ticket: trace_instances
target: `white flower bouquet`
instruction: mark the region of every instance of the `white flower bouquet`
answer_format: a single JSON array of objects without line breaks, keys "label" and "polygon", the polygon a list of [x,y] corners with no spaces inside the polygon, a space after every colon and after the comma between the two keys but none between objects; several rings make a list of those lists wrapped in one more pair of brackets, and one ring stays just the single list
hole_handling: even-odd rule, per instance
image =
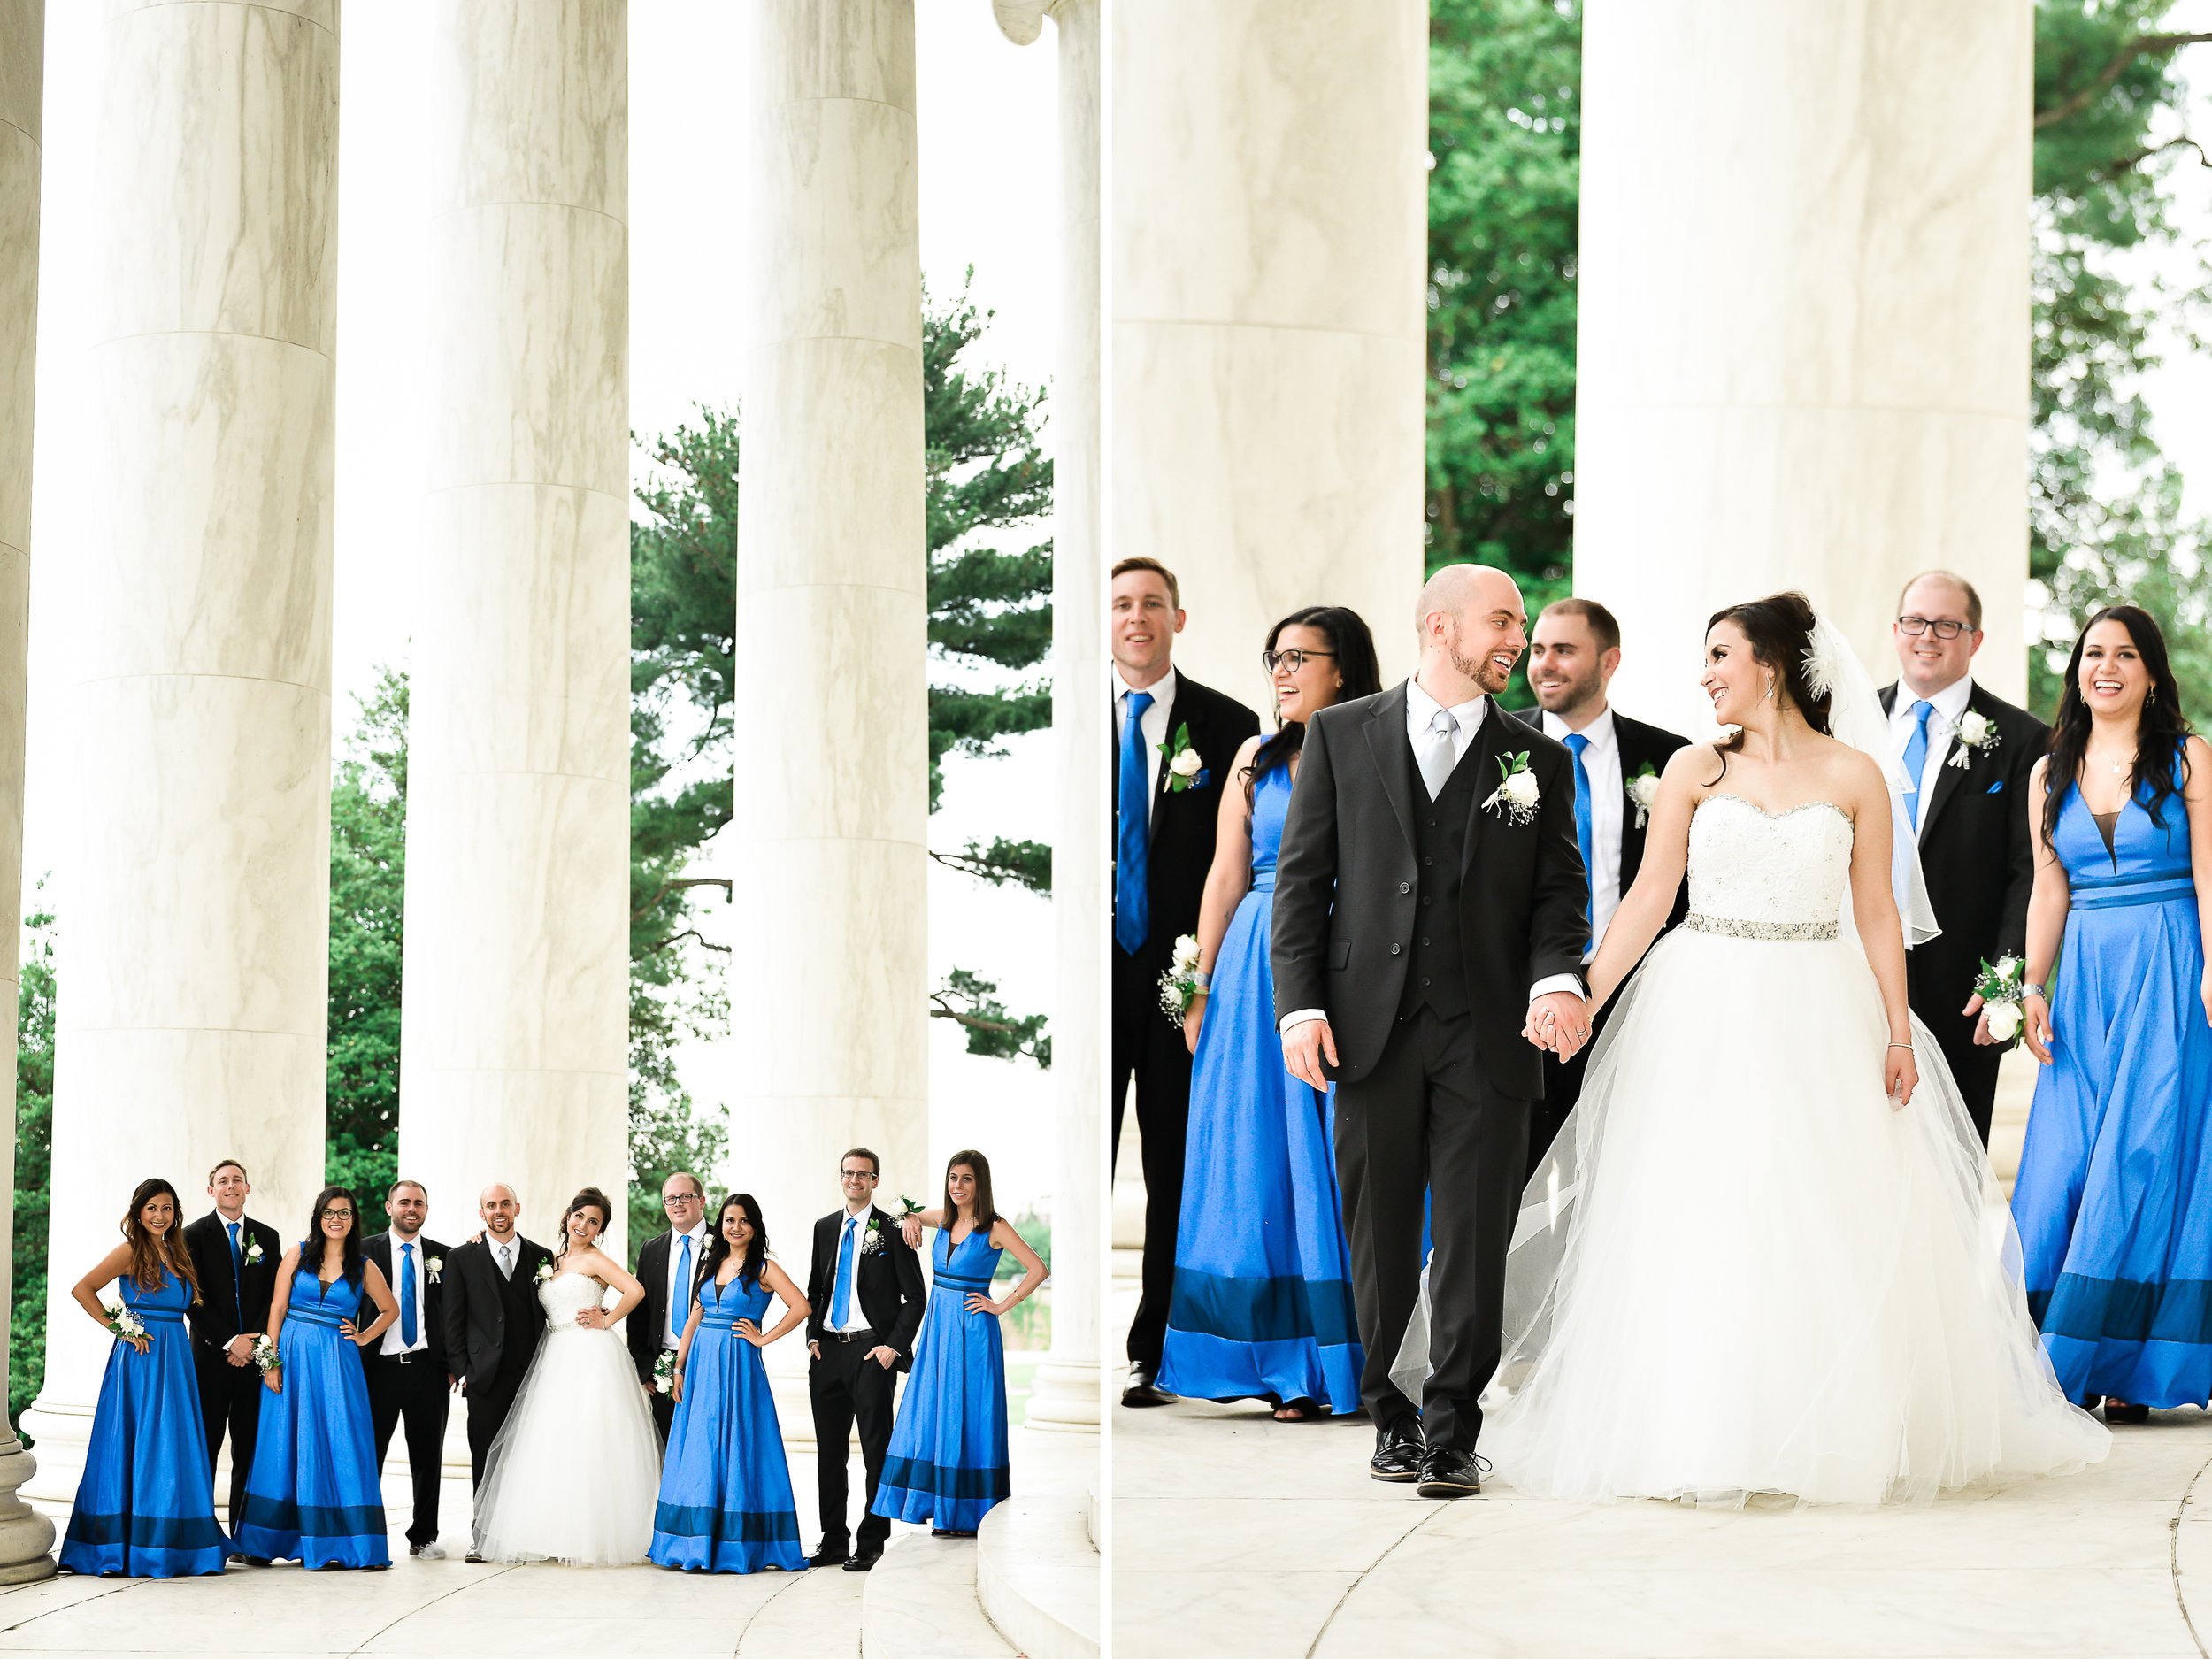
[{"label": "white flower bouquet", "polygon": [[1974,989],[1982,1001],[1991,1036],[2008,1045],[2018,1037],[2024,1026],[2024,964],[2018,957],[2005,953],[1993,964],[1983,960]]},{"label": "white flower bouquet", "polygon": [[1497,757],[1502,782],[1483,803],[1483,809],[1498,814],[1514,826],[1524,826],[1535,821],[1540,799],[1540,785],[1529,766],[1529,752],[1522,751],[1511,756]]},{"label": "white flower bouquet", "polygon": [[1160,998],[1162,1009],[1174,1024],[1181,1025],[1194,1000],[1203,987],[1199,979],[1200,945],[1194,934],[1184,934],[1177,940],[1170,966],[1160,978]]}]

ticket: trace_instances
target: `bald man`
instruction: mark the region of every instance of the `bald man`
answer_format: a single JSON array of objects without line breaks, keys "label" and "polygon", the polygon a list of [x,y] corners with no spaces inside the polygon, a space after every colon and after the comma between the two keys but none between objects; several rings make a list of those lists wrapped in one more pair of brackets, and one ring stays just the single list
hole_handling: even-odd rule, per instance
[{"label": "bald man", "polygon": [[[1586,1044],[1592,1023],[1581,976],[1589,892],[1578,841],[1572,761],[1563,744],[1509,718],[1496,703],[1527,643],[1527,618],[1516,584],[1502,571],[1460,564],[1432,576],[1417,605],[1421,657],[1414,679],[1385,692],[1320,710],[1310,722],[1279,856],[1271,954],[1285,1064],[1312,1086],[1337,1083],[1335,1145],[1364,1366],[1361,1391],[1378,1436],[1370,1473],[1444,1499],[1479,1492],[1479,1394],[1499,1360],[1506,1254],[1520,1197],[1533,1105],[1544,1096],[1543,1051],[1523,1037],[1525,1025],[1564,1059]],[[1433,1194],[1430,1369],[1418,1409],[1388,1374],[1418,1292],[1424,1186]],[[1528,773],[1517,803],[1499,799],[1504,777]]]},{"label": "bald man", "polygon": [[486,1454],[506,1417],[544,1328],[546,1319],[536,1293],[538,1271],[552,1264],[552,1252],[518,1234],[520,1203],[511,1187],[497,1182],[483,1188],[479,1207],[483,1235],[455,1248],[446,1259],[443,1272],[443,1317],[446,1358],[464,1381],[473,1486],[481,1486]]}]

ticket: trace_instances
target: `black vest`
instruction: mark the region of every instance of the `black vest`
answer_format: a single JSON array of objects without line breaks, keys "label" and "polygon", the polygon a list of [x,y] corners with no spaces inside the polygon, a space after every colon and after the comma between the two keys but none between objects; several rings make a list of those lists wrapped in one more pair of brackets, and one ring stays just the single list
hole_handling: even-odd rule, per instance
[{"label": "black vest", "polygon": [[1418,864],[1413,937],[1408,943],[1411,957],[1399,1011],[1403,1019],[1425,1000],[1442,1018],[1465,1017],[1471,1010],[1462,934],[1460,895],[1471,818],[1478,798],[1489,791],[1479,773],[1486,760],[1479,746],[1471,746],[1453,770],[1439,796],[1431,802],[1415,764],[1415,843]]}]

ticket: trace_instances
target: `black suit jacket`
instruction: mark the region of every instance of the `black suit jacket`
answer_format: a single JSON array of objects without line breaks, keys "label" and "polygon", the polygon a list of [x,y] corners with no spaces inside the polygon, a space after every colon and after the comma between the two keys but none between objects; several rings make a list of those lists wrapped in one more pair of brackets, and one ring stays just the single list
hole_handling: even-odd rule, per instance
[{"label": "black suit jacket", "polygon": [[[2050,730],[2033,716],[1975,684],[1966,707],[1993,722],[1999,740],[1992,749],[1964,749],[1967,765],[1953,766],[1960,749],[1955,742],[1922,808],[1919,855],[1940,933],[1908,955],[1915,987],[1924,987],[1923,1018],[1941,1033],[1937,1016],[1955,1018],[1972,994],[1979,963],[2007,952],[2024,956],[2026,916],[2034,875],[2034,845],[2030,826],[2029,780],[2033,766],[2049,749]],[[1894,712],[1897,687],[1893,683],[1880,693],[1885,712]]]},{"label": "black suit jacket", "polygon": [[537,1295],[536,1271],[554,1260],[549,1249],[518,1235],[517,1260],[511,1277],[502,1278],[488,1240],[466,1242],[446,1256],[442,1290],[443,1343],[449,1370],[463,1378],[472,1390],[490,1386],[506,1361],[517,1368],[526,1362],[544,1332],[544,1314]]},{"label": "black suit jacket", "polygon": [[[645,1291],[644,1301],[626,1318],[626,1340],[641,1383],[653,1381],[653,1369],[662,1350],[659,1338],[670,1317],[668,1286],[669,1258],[675,1235],[666,1231],[648,1240],[640,1249],[635,1273]],[[691,1290],[696,1291],[698,1271],[711,1242],[710,1234],[703,1237],[694,1252]]]},{"label": "black suit jacket", "polygon": [[[446,1271],[450,1270],[447,1247],[423,1234],[415,1240],[419,1259],[425,1263],[424,1306],[418,1310],[428,1355],[442,1364],[446,1363],[447,1349],[443,1325],[445,1273],[442,1270],[434,1281],[426,1268],[430,1260],[439,1260]],[[401,1290],[395,1267],[395,1248],[388,1231],[368,1236],[363,1241],[363,1255],[378,1267],[391,1289],[396,1306]],[[365,1361],[376,1359],[382,1346],[382,1337],[361,1350]],[[389,1331],[398,1329],[396,1317]]]},{"label": "black suit jacket", "polygon": [[[857,1294],[865,1321],[899,1356],[895,1370],[909,1370],[926,1296],[918,1255],[906,1245],[898,1223],[882,1209],[872,1207],[870,1216],[879,1228],[882,1248],[857,1254]],[[810,1308],[805,1333],[810,1341],[821,1341],[833,1290],[841,1233],[846,1212],[841,1209],[815,1223],[810,1265],[806,1294]]]},{"label": "black suit jacket", "polygon": [[[1189,746],[1203,762],[1202,782],[1185,790],[1171,790],[1164,755],[1159,768],[1150,814],[1150,841],[1147,865],[1149,932],[1134,958],[1148,986],[1169,965],[1177,937],[1195,932],[1205,879],[1213,858],[1221,790],[1242,786],[1232,776],[1233,758],[1245,741],[1259,733],[1259,719],[1249,708],[1178,672],[1176,693],[1168,709],[1166,732],[1171,744],[1179,726],[1188,726]],[[1110,744],[1109,764],[1118,831],[1118,747]]]},{"label": "black suit jacket", "polygon": [[[1276,1017],[1317,1006],[1327,1010],[1341,1065],[1335,1074],[1356,1082],[1379,1061],[1402,1001],[1419,872],[1412,825],[1417,803],[1426,799],[1407,736],[1407,687],[1400,687],[1319,710],[1310,722],[1278,860],[1271,957],[1276,981]],[[1461,885],[1462,932],[1478,1056],[1492,1087],[1510,1098],[1542,1099],[1542,1053],[1522,1036],[1532,985],[1557,974],[1580,979],[1589,888],[1576,836],[1571,758],[1565,747],[1507,716],[1492,700],[1462,764],[1479,768]],[[1536,821],[1521,826],[1479,804],[1492,795],[1501,757],[1525,751],[1540,787]]]},{"label": "black suit jacket", "polygon": [[270,1225],[246,1216],[241,1231],[242,1254],[258,1243],[263,1253],[260,1263],[241,1263],[234,1288],[228,1233],[219,1212],[211,1212],[186,1225],[183,1235],[200,1283],[201,1299],[189,1311],[190,1328],[196,1345],[219,1350],[241,1333],[266,1333],[283,1248],[278,1232]]},{"label": "black suit jacket", "polygon": [[[1616,708],[1612,713],[1624,789],[1647,764],[1655,775],[1662,775],[1674,752],[1687,746],[1689,740],[1669,730],[1627,718]],[[1639,825],[1637,810],[1632,800],[1624,802],[1618,879],[1620,894],[1624,898],[1639,873],[1646,843],[1648,825]],[[1677,926],[1687,911],[1686,884],[1678,887],[1666,926]],[[1515,718],[1540,733],[1543,730],[1540,710],[1512,710]]]}]

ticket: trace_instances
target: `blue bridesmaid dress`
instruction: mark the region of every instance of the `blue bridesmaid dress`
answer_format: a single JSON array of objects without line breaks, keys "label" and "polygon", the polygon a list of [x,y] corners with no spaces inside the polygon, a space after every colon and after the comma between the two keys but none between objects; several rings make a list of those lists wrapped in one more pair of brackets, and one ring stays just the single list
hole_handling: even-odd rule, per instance
[{"label": "blue bridesmaid dress", "polygon": [[664,1567],[720,1572],[750,1572],[771,1567],[796,1571],[806,1565],[780,1425],[760,1350],[733,1330],[740,1317],[759,1325],[773,1297],[764,1285],[746,1286],[741,1276],[724,1287],[709,1281],[697,1293],[703,1310],[687,1358],[683,1397],[676,1408],[666,1451],[649,1559]]},{"label": "blue bridesmaid dress", "polygon": [[1252,877],[1216,955],[1211,987],[1194,1062],[1173,1292],[1157,1383],[1171,1394],[1216,1400],[1317,1401],[1340,1415],[1359,1410],[1362,1361],[1333,1150],[1334,1090],[1324,1095],[1291,1075],[1283,1064],[1270,957],[1276,862],[1293,785],[1287,768],[1278,766],[1255,785],[1251,820]]},{"label": "blue bridesmaid dress", "polygon": [[2161,805],[2163,825],[2153,821],[2140,788],[2116,817],[2111,847],[2070,784],[2054,841],[2072,891],[2053,1006],[2055,1063],[2039,1074],[2012,1206],[2022,1244],[2027,1297],[2062,1388],[2077,1401],[2096,1394],[2158,1408],[2205,1403],[2212,1394],[2212,1144],[2204,1132],[2212,1098],[2212,1035],[2200,992],[2206,960],[2191,869],[2187,809],[2177,796]]},{"label": "blue bridesmaid dress", "polygon": [[872,1511],[895,1521],[930,1523],[938,1530],[972,1533],[989,1509],[1010,1495],[1009,1440],[1002,1332],[996,1316],[965,1310],[970,1293],[988,1294],[1002,1251],[989,1243],[989,1227],[978,1227],[955,1247],[949,1228],[938,1230],[933,1252],[933,1277],[909,1380],[901,1398]]},{"label": "blue bridesmaid dress", "polygon": [[78,1573],[162,1578],[223,1572],[231,1548],[216,1521],[195,1367],[183,1320],[191,1296],[188,1286],[165,1269],[159,1290],[146,1292],[127,1274],[119,1280],[121,1302],[142,1320],[151,1346],[142,1356],[118,1340],[107,1358],[82,1474],[58,1557],[61,1569]]},{"label": "blue bridesmaid dress", "polygon": [[355,1343],[338,1330],[342,1321],[358,1318],[363,1297],[360,1281],[343,1278],[326,1287],[311,1266],[296,1270],[279,1339],[282,1391],[263,1391],[257,1443],[247,1485],[243,1523],[234,1532],[237,1549],[250,1557],[266,1560],[298,1558],[306,1568],[388,1566],[390,1558],[365,1371]]}]

